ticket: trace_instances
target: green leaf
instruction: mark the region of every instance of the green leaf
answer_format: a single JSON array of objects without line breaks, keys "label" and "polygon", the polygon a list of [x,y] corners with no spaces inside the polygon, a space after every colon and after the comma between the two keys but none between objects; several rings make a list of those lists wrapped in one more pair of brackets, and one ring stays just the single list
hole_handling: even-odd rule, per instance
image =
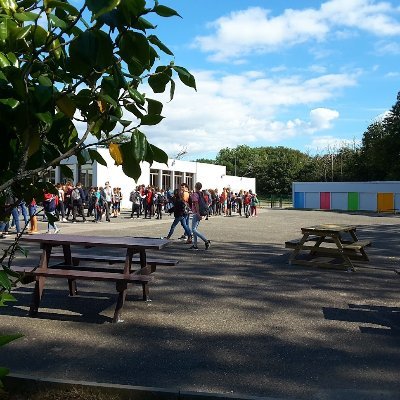
[{"label": "green leaf", "polygon": [[16,30],[15,29],[14,35],[15,33],[15,39],[18,40],[26,38],[30,32],[32,26],[25,26],[27,27],[20,28]]},{"label": "green leaf", "polygon": [[168,67],[163,66],[159,66],[158,68],[157,66],[155,73],[151,75],[148,79],[148,82],[154,93],[163,93],[165,90],[167,84],[171,81],[172,73],[171,69]]},{"label": "green leaf", "polygon": [[13,334],[9,335],[1,335],[0,338],[0,346],[4,346],[6,344],[10,343],[10,342],[20,338],[24,336],[25,335],[19,334]]},{"label": "green leaf", "polygon": [[71,15],[75,16],[79,15],[79,11],[73,6],[72,5],[62,1],[50,0],[51,1],[47,1],[47,7],[50,8],[59,8],[69,12]]},{"label": "green leaf", "polygon": [[166,17],[178,16],[182,18],[175,10],[166,6],[162,5],[156,5],[153,9],[159,16]]},{"label": "green leaf", "polygon": [[135,115],[139,119],[143,117],[143,113],[138,109],[134,103],[129,103],[131,104],[126,104],[125,107],[128,111]]},{"label": "green leaf", "polygon": [[161,114],[163,107],[163,103],[162,103],[159,101],[152,99],[146,98],[146,100],[148,104],[148,114]]},{"label": "green leaf", "polygon": [[0,4],[1,6],[8,15],[12,14],[10,13],[12,12],[10,11],[15,12],[18,6],[15,0],[0,0]]},{"label": "green leaf", "polygon": [[7,273],[4,271],[0,271],[0,287],[5,288],[3,289],[10,290],[11,288],[11,282],[9,278]]},{"label": "green leaf", "polygon": [[59,28],[62,29],[66,29],[68,26],[68,24],[63,20],[59,18],[55,15],[50,13],[49,18],[52,22],[54,26]]},{"label": "green leaf", "polygon": [[175,81],[171,80],[170,93],[170,102],[174,97],[174,95],[176,86]]},{"label": "green leaf", "polygon": [[134,24],[134,27],[143,31],[146,31],[146,29],[157,29],[155,28],[157,27],[143,17],[139,17],[136,24]]},{"label": "green leaf", "polygon": [[41,47],[45,45],[47,40],[48,34],[48,33],[44,28],[39,25],[38,25],[33,28],[33,39],[34,47]]},{"label": "green leaf", "polygon": [[152,114],[148,115],[144,115],[141,119],[141,125],[156,125],[161,122],[164,117],[158,114]]},{"label": "green leaf", "polygon": [[121,15],[124,20],[125,24],[131,25],[132,21],[136,20],[136,18],[145,12],[146,2],[145,0],[121,0],[121,2],[119,6],[118,7],[119,12],[120,10]]},{"label": "green leaf", "polygon": [[76,106],[73,100],[67,95],[63,94],[56,100],[56,104],[60,111],[64,113],[65,115],[71,119],[72,119],[74,115],[76,110]]},{"label": "green leaf", "polygon": [[41,85],[49,87],[52,87],[53,85],[52,81],[50,80],[48,76],[44,75],[40,75],[38,79],[38,81]]},{"label": "green leaf", "polygon": [[61,164],[59,165],[61,173],[65,176],[65,177],[73,180],[74,178],[73,172],[72,171],[67,165]]},{"label": "green leaf", "polygon": [[0,99],[0,103],[4,104],[4,105],[8,106],[12,109],[15,109],[21,103],[17,100],[12,98],[8,98],[6,99]]},{"label": "green leaf", "polygon": [[109,12],[119,5],[120,4],[120,0],[87,0],[86,2],[88,9],[92,12],[92,16],[91,20],[92,22],[97,19],[104,14]]},{"label": "green leaf", "polygon": [[171,50],[170,50],[159,40],[157,36],[153,35],[149,35],[148,38],[149,42],[155,45],[156,46],[165,53],[172,56],[174,55]]},{"label": "green leaf", "polygon": [[97,162],[102,165],[107,167],[107,163],[97,150],[89,149],[88,148],[88,152],[91,159]]},{"label": "green leaf", "polygon": [[[149,43],[147,39],[143,34],[138,32],[126,31],[121,36],[119,42],[119,53],[121,57],[128,65],[133,62],[138,62],[143,67],[140,69],[146,68],[147,70],[150,66],[150,47]],[[137,75],[141,75],[142,71],[138,71]]]},{"label": "green leaf", "polygon": [[[15,297],[9,293],[7,292],[3,292],[0,296],[0,306],[5,306],[6,304],[4,303],[9,302],[15,302],[17,301]],[[20,275],[21,274],[18,274],[18,278]]]},{"label": "green leaf", "polygon": [[118,107],[118,103],[112,98],[108,95],[103,94],[99,94],[98,97],[100,99],[113,106],[114,107]]},{"label": "green leaf", "polygon": [[5,54],[0,52],[0,68],[3,68],[11,65],[10,62]]},{"label": "green leaf", "polygon": [[168,155],[161,149],[154,145],[150,144],[149,145],[153,153],[153,160],[157,162],[163,163],[167,165],[168,165]]},{"label": "green leaf", "polygon": [[31,21],[35,21],[39,18],[39,14],[34,13],[30,12],[25,12],[23,13],[14,13],[13,15],[16,20],[23,22]]},{"label": "green leaf", "polygon": [[97,71],[101,71],[106,69],[114,63],[113,48],[113,43],[110,37],[104,32],[87,30],[75,39],[69,46],[70,62],[70,67],[72,71],[82,75],[90,72],[94,69]]},{"label": "green leaf", "polygon": [[11,64],[13,66],[17,68],[19,67],[19,61],[17,57],[16,57],[14,53],[9,52],[8,54],[7,52],[7,57]]},{"label": "green leaf", "polygon": [[130,143],[131,145],[131,150],[134,158],[138,161],[142,161],[144,158],[147,151],[147,142],[148,144],[146,137],[142,132],[137,129],[136,128],[132,135]]},{"label": "green leaf", "polygon": [[53,120],[52,116],[50,112],[46,112],[44,113],[35,113],[35,116],[46,125],[46,126],[51,127]]},{"label": "green leaf", "polygon": [[144,105],[145,103],[145,97],[141,94],[134,88],[132,87],[128,87],[128,91],[132,100],[133,100],[141,105]]},{"label": "green leaf", "polygon": [[190,74],[188,70],[182,67],[176,66],[172,66],[173,69],[177,72],[180,79],[185,85],[194,88],[197,92],[196,85],[196,84],[194,76],[191,74]]}]

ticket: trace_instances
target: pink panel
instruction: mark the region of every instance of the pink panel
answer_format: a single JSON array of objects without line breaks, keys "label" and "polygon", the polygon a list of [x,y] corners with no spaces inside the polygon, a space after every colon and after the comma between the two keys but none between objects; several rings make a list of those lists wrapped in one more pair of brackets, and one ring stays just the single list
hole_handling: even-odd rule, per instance
[{"label": "pink panel", "polygon": [[330,192],[321,192],[320,195],[320,208],[323,209],[329,209],[331,208],[330,203]]}]

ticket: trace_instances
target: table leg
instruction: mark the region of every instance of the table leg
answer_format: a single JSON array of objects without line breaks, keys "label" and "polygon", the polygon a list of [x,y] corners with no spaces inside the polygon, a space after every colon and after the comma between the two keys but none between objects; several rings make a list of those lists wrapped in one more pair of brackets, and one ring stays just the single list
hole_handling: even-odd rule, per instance
[{"label": "table leg", "polygon": [[[72,256],[71,249],[70,245],[66,244],[62,245],[63,248],[64,260],[65,265],[75,265],[73,262]],[[77,295],[78,293],[76,281],[76,279],[68,279],[69,295],[72,296]],[[76,262],[79,264],[79,261]]]},{"label": "table leg", "polygon": [[119,292],[113,319],[113,323],[123,322],[122,315],[122,309],[125,301],[127,289],[127,282],[117,282],[116,287],[118,294]]},{"label": "table leg", "polygon": [[[315,248],[320,247],[320,246],[325,240],[326,236],[322,236],[318,238],[314,245]],[[309,254],[311,256],[315,256],[313,255],[317,253],[316,252],[312,250],[311,250]]]},{"label": "table leg", "polygon": [[301,249],[301,247],[307,240],[309,236],[309,233],[305,233],[299,243],[294,250],[292,254],[289,258],[289,264],[291,265],[295,260]]},{"label": "table leg", "polygon": [[[31,316],[37,315],[40,304],[41,298],[42,298],[45,284],[45,277],[41,276],[37,276],[36,279],[35,286],[30,307],[29,314]],[[52,248],[52,245],[43,244],[41,249],[43,249],[39,265],[39,269],[48,269],[49,260]]]},{"label": "table leg", "polygon": [[126,253],[124,269],[124,273],[127,274],[131,273],[132,271],[132,258],[134,253],[133,249],[129,248],[128,248]]},{"label": "table leg", "polygon": [[347,266],[347,270],[350,271],[355,271],[354,265],[353,264],[350,259],[345,253],[340,239],[338,236],[334,236],[332,237],[338,249],[338,254],[343,261],[345,266]]}]

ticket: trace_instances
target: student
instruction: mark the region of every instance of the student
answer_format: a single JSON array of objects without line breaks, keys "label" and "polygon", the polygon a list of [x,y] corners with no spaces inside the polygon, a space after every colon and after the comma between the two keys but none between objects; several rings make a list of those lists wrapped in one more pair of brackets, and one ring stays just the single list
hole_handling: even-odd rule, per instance
[{"label": "student", "polygon": [[[44,211],[48,214],[50,214],[55,217],[57,205],[58,196],[54,196],[54,195],[45,191],[44,194],[44,202],[43,200]],[[47,233],[51,233],[51,228],[53,228],[55,234],[59,232],[61,230],[56,226],[55,222],[51,222],[49,218],[48,219],[48,225],[46,234]]]},{"label": "student", "polygon": [[195,192],[191,194],[192,212],[192,223],[193,245],[189,248],[193,250],[198,250],[197,242],[199,238],[204,241],[205,245],[205,249],[208,250],[210,246],[211,242],[202,234],[198,231],[198,227],[202,217],[200,213],[200,208],[199,204],[200,200],[200,196],[203,196],[201,191],[202,185],[199,181],[195,185]]},{"label": "student", "polygon": [[187,244],[192,244],[192,234],[189,227],[186,223],[186,203],[183,201],[181,193],[179,189],[175,189],[172,201],[173,206],[167,211],[170,213],[174,212],[174,220],[171,226],[168,234],[166,238],[170,239],[176,227],[180,222],[187,236]]}]

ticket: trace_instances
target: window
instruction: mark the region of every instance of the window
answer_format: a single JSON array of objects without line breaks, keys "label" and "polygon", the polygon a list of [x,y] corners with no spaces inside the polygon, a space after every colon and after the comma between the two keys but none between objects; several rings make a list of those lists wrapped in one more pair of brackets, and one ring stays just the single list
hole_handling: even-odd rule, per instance
[{"label": "window", "polygon": [[194,174],[192,173],[186,173],[186,182],[189,188],[189,190],[193,190],[194,188]]},{"label": "window", "polygon": [[183,181],[183,173],[178,171],[175,172],[174,181],[174,189],[179,188],[181,184]]},{"label": "window", "polygon": [[56,184],[55,178],[56,180],[55,173],[55,169],[51,169],[51,170],[45,172],[42,176],[44,181],[50,182],[54,184]]},{"label": "window", "polygon": [[159,171],[155,169],[150,169],[150,185],[153,187],[157,187],[158,185],[158,179]]},{"label": "window", "polygon": [[85,188],[89,188],[94,185],[93,184],[93,169],[92,164],[86,164],[81,166],[80,177],[80,183],[81,181],[83,187]]},{"label": "window", "polygon": [[171,188],[171,172],[169,171],[164,171],[162,177],[162,189],[167,190],[169,188]]}]

